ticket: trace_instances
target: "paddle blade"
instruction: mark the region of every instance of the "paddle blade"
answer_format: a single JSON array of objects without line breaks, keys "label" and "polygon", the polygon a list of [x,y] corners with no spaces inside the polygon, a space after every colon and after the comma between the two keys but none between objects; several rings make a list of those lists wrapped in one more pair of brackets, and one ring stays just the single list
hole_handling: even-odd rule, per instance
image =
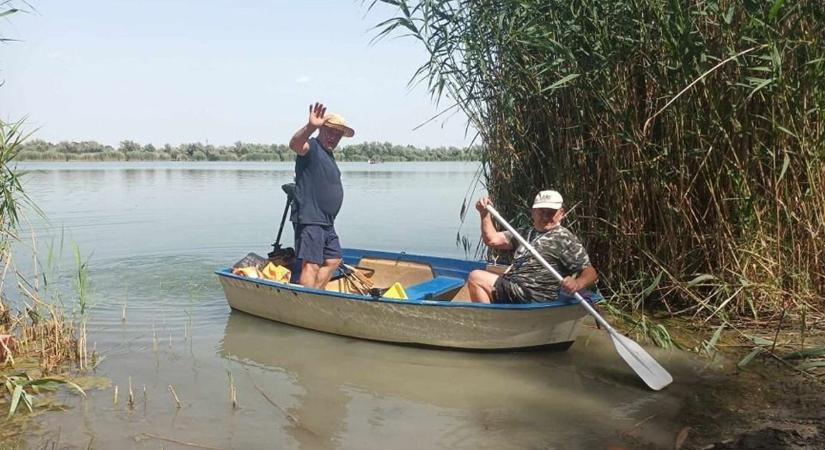
[{"label": "paddle blade", "polygon": [[637,343],[631,339],[618,333],[611,329],[609,334],[618,353],[646,384],[652,389],[658,391],[670,384],[673,380],[672,376]]}]

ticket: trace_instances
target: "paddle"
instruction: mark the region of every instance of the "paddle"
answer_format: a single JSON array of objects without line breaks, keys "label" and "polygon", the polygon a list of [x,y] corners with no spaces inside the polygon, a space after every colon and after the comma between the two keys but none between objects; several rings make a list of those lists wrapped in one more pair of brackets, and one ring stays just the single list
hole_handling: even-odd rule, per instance
[{"label": "paddle", "polygon": [[[600,314],[577,292],[573,294],[580,303],[608,333],[618,353],[625,361],[650,388],[657,391],[670,384],[673,380],[671,375],[638,344],[630,338],[620,334],[602,318]],[[544,267],[548,269],[560,283],[563,279],[560,274],[505,220],[501,216],[492,205],[487,204],[486,208],[500,224],[504,226]]]}]

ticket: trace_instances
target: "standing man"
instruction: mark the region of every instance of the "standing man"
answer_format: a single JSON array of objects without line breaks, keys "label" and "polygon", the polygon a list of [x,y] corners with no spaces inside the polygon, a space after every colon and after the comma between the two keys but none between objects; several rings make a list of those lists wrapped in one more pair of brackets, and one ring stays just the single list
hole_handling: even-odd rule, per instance
[{"label": "standing man", "polygon": [[532,226],[518,231],[563,278],[561,284],[526,248],[522,247],[509,231],[497,231],[486,205],[491,204],[488,196],[479,200],[476,205],[481,217],[482,241],[489,247],[504,250],[515,250],[513,262],[504,274],[499,275],[483,270],[473,270],[467,279],[471,301],[482,303],[516,303],[549,302],[558,298],[560,288],[571,293],[580,291],[594,284],[598,277],[583,246],[574,234],[560,224],[564,216],[562,195],[556,191],[546,190],[538,193],[534,200],[531,213],[533,222]]},{"label": "standing man", "polygon": [[[326,107],[322,104],[316,103],[309,106],[309,116],[308,123],[299,129],[290,140],[289,147],[297,153],[295,169],[295,201],[290,218],[295,231],[296,256],[301,262],[300,284],[306,287],[323,289],[340,263],[342,256],[340,243],[334,227],[334,221],[341,207],[343,199],[343,190],[340,171],[336,163],[333,153],[342,136],[350,137],[354,136],[354,130],[347,126],[343,118],[336,114],[326,114]],[[317,138],[310,137],[319,129]]]}]

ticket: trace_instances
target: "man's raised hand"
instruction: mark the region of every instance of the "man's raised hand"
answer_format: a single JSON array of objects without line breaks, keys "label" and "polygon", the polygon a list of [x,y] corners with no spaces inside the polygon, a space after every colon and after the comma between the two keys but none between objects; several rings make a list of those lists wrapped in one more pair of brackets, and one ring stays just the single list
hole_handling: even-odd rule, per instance
[{"label": "man's raised hand", "polygon": [[326,107],[322,104],[317,102],[313,105],[309,105],[309,125],[319,129],[324,124],[326,119],[324,118],[326,110]]}]

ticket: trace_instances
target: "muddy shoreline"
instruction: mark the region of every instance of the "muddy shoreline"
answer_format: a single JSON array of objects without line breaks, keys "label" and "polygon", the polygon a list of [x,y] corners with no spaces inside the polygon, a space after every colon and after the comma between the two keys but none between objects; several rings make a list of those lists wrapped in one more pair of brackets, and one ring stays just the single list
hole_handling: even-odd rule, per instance
[{"label": "muddy shoreline", "polygon": [[[724,374],[717,383],[697,392],[693,400],[685,409],[686,426],[692,426],[683,448],[695,449],[792,449],[825,448],[825,385],[808,377],[794,373],[774,361],[767,361],[744,372]],[[706,405],[717,405],[708,409]]]},{"label": "muddy shoreline", "polygon": [[[706,361],[708,369],[695,379],[677,379],[670,388],[680,391],[684,402],[677,420],[680,431],[674,435],[672,449],[706,450],[825,449],[825,384],[820,377],[795,371],[775,358],[765,356],[751,363],[745,369],[736,366],[746,352],[729,349]],[[661,448],[639,440],[630,433],[623,436],[626,448]]]}]

